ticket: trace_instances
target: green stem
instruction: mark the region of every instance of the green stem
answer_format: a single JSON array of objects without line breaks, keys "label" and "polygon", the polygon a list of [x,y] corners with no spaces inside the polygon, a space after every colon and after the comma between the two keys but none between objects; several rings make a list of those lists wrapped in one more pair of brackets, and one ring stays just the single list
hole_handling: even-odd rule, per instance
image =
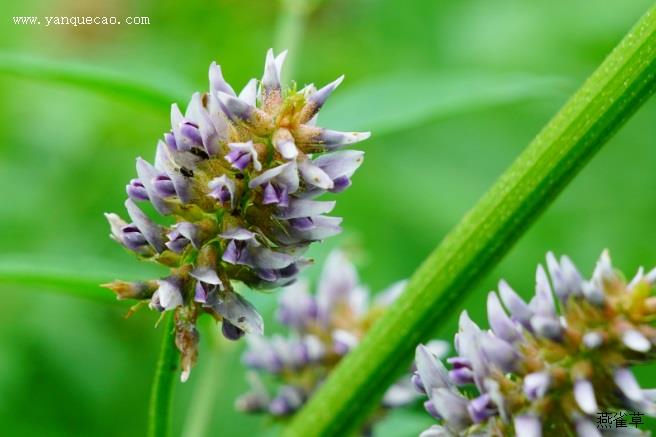
[{"label": "green stem", "polygon": [[656,5],[652,7],[602,64],[546,126],[495,184],[428,257],[413,275],[406,290],[393,307],[380,318],[356,349],[343,360],[328,380],[286,429],[285,436],[322,436],[345,435],[359,424],[379,401],[383,391],[410,362],[416,345],[427,338],[436,326],[454,312],[467,293],[501,258],[597,151],[646,100],[656,90]]},{"label": "green stem", "polygon": [[216,404],[215,402],[217,394],[221,391],[221,378],[228,363],[228,359],[234,342],[229,342],[221,337],[217,328],[216,322],[212,320],[205,333],[209,337],[207,355],[203,358],[208,360],[199,364],[199,374],[195,376],[197,380],[188,410],[185,426],[182,433],[182,437],[202,437],[210,434],[208,430]]},{"label": "green stem", "polygon": [[167,437],[170,433],[171,420],[170,415],[174,382],[177,375],[178,365],[178,352],[175,346],[174,340],[175,336],[175,323],[173,311],[165,314],[164,331],[158,360],[151,391],[151,395],[149,409],[148,432],[148,437]]},{"label": "green stem", "polygon": [[276,26],[275,47],[278,51],[287,49],[289,51],[284,72],[283,83],[285,78],[293,77],[296,70],[296,61],[299,57],[299,51],[300,43],[304,33],[307,18],[312,11],[317,7],[321,0],[281,0],[281,9]]}]

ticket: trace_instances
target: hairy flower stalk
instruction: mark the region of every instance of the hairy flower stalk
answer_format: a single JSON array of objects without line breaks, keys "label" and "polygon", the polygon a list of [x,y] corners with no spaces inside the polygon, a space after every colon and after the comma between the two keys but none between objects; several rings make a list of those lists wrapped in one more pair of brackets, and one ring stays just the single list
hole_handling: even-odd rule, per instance
[{"label": "hairy flower stalk", "polygon": [[[151,308],[157,311],[175,310],[176,344],[182,354],[182,379],[186,380],[196,359],[198,338],[196,319],[201,313],[208,313],[222,323],[222,332],[228,339],[238,339],[246,332],[261,334],[263,330],[262,318],[248,301],[234,290],[231,281],[240,281],[254,289],[274,288],[292,283],[300,270],[310,262],[302,255],[309,245],[339,233],[341,218],[326,216],[336,206],[334,201],[313,200],[324,192],[339,193],[350,185],[352,176],[363,160],[363,152],[338,149],[369,137],[369,133],[342,132],[316,127],[317,114],[343,77],[317,90],[312,84],[298,91],[294,83],[289,89],[281,87],[280,74],[286,51],[276,56],[268,50],[262,81],[252,79],[238,95],[224,79],[219,65],[213,63],[209,69],[210,92],[193,94],[184,114],[174,103],[171,112],[171,129],[157,145],[154,163],[137,158],[137,177],[128,183],[126,206],[130,220],[125,221],[115,214],[106,214],[110,224],[112,238],[143,259],[163,264],[171,269],[170,276],[159,280],[136,283],[117,281],[105,286],[116,292],[118,298],[149,300]],[[171,225],[161,224],[152,219],[137,205],[146,202]]]},{"label": "hairy flower stalk", "polygon": [[[564,255],[559,261],[552,253],[547,253],[547,271],[540,265],[537,270],[535,295],[527,305],[503,280],[499,284],[499,293],[489,292],[487,305],[490,330],[482,330],[463,311],[454,343],[458,356],[447,359],[451,371],[425,347],[420,345],[416,352],[417,371],[413,377],[416,387],[428,395],[426,410],[442,423],[425,431],[421,436],[513,436],[526,437],[578,435],[584,437],[602,436],[605,431],[597,429],[595,414],[602,412],[629,410],[656,417],[655,391],[641,389],[630,366],[652,362],[655,358],[656,330],[653,325],[656,315],[656,298],[653,287],[656,280],[656,268],[645,275],[642,267],[628,284],[621,274],[613,269],[608,253],[604,251],[590,280],[583,279],[570,259]],[[624,428],[627,435],[641,434],[637,430]],[[475,387],[465,393],[461,388],[471,385]]]},{"label": "hairy flower stalk", "polygon": [[[359,283],[356,269],[340,251],[330,253],[314,295],[309,293],[307,281],[300,281],[285,289],[279,300],[278,320],[292,332],[287,336],[275,335],[268,339],[257,335],[247,336],[249,346],[242,358],[243,363],[254,372],[249,373],[250,391],[239,398],[235,404],[239,410],[254,413],[267,413],[275,417],[289,416],[301,407],[337,364],[359,341],[382,311],[401,293],[405,285],[405,281],[398,282],[379,294],[370,302],[370,292]],[[367,423],[365,427],[370,428],[375,420],[380,418],[386,409],[403,405],[418,398],[409,378],[403,378],[389,388],[386,393],[381,406]],[[431,350],[440,357],[448,348],[445,342],[435,341],[430,346]],[[269,392],[259,375],[267,376],[277,388]]]}]

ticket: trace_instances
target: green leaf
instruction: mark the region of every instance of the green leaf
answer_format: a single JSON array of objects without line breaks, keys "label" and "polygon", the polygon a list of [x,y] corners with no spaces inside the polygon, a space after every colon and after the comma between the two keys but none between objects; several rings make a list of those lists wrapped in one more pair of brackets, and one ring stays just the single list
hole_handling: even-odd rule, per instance
[{"label": "green leaf", "polygon": [[601,65],[546,126],[476,205],[446,237],[415,272],[402,296],[376,323],[353,352],[346,356],[326,382],[286,429],[285,436],[321,436],[344,435],[356,428],[379,401],[383,392],[412,359],[415,346],[428,337],[436,325],[451,315],[472,288],[504,255],[588,161],[656,90],[656,5],[649,10]]},{"label": "green leaf", "polygon": [[27,287],[43,291],[52,291],[82,298],[105,302],[116,301],[114,295],[108,290],[102,288],[98,286],[113,276],[109,272],[105,275],[95,273],[91,274],[57,268],[52,268],[22,264],[10,264],[0,262],[0,285],[14,285],[22,288]]},{"label": "green leaf", "polygon": [[[125,74],[90,65],[68,61],[63,61],[11,53],[0,53],[0,75],[5,75],[48,83],[63,84],[88,90],[103,94],[114,98],[118,97],[150,106],[159,110],[165,110],[174,102],[186,102],[189,97],[162,87],[155,86],[143,80],[137,80]],[[187,89],[189,87],[182,86],[177,88]]]},{"label": "green leaf", "polygon": [[[47,292],[59,293],[80,298],[104,302],[117,302],[113,292],[100,287],[100,284],[109,282],[119,276],[126,280],[136,279],[158,271],[140,264],[140,270],[130,266],[125,266],[121,264],[112,266],[105,260],[89,258],[78,259],[64,256],[61,262],[52,261],[46,262],[40,257],[31,259],[26,255],[21,254],[7,255],[0,258],[0,285],[13,286]],[[102,265],[101,270],[96,267]]]},{"label": "green leaf", "polygon": [[497,75],[470,73],[441,73],[419,72],[402,74],[396,73],[386,77],[375,77],[331,96],[330,102],[322,109],[320,117],[322,125],[338,126],[341,130],[371,130],[376,137],[419,126],[431,121],[469,111],[477,110],[539,98],[561,96],[568,87],[569,81],[562,78],[513,74]]}]

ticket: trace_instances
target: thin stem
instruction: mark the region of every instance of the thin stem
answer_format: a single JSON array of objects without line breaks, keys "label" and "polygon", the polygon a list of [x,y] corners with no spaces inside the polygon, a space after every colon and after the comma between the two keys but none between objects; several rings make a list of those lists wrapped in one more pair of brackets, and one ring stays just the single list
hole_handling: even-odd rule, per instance
[{"label": "thin stem", "polygon": [[152,386],[149,409],[148,432],[148,437],[167,437],[170,433],[171,420],[170,415],[174,382],[177,374],[178,366],[178,352],[174,344],[175,332],[174,328],[175,321],[173,312],[167,312],[164,317],[165,318],[164,329],[160,351]]},{"label": "thin stem", "polygon": [[599,149],[656,90],[656,5],[648,11],[601,65],[538,135],[488,192],[446,237],[413,275],[406,290],[393,307],[380,318],[356,349],[341,362],[328,380],[286,429],[285,436],[321,436],[346,435],[366,418],[369,411],[378,404],[383,392],[408,365],[418,342],[425,341],[437,324],[450,316],[474,285],[493,267]]},{"label": "thin stem", "polygon": [[299,57],[299,49],[301,40],[305,31],[306,22],[309,15],[318,5],[321,0],[281,0],[281,10],[277,20],[275,36],[275,47],[278,51],[286,49],[289,51],[287,57],[283,80],[290,77],[295,77],[296,65],[296,61]]},{"label": "thin stem", "polygon": [[187,414],[186,422],[182,433],[182,437],[201,437],[211,434],[207,431],[211,421],[213,410],[216,406],[215,399],[220,390],[221,378],[224,368],[228,363],[228,356],[235,342],[229,342],[219,335],[216,323],[213,319],[205,333],[209,338],[207,356],[203,355],[208,361],[199,363],[201,368],[199,374],[195,376],[197,380]]}]

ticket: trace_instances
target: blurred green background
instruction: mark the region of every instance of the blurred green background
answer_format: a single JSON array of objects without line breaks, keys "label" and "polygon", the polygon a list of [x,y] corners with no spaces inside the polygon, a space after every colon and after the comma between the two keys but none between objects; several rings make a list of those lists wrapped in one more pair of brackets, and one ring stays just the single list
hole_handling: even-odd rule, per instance
[{"label": "blurred green background", "polygon": [[[294,45],[294,26],[284,30],[290,16],[281,2],[248,0],[132,1],[27,0],[19,3],[2,2],[0,21],[0,71],[20,74],[0,74],[0,194],[0,413],[1,435],[144,436],[150,383],[162,331],[153,328],[157,315],[146,310],[125,321],[126,306],[92,284],[118,278],[146,278],[161,272],[132,258],[109,239],[103,211],[123,212],[124,185],[134,174],[135,156],[153,157],[156,140],[169,128],[169,103],[143,102],[128,93],[102,93],[53,80],[15,59],[46,59],[56,70],[58,62],[88,65],[164,91],[184,105],[193,91],[207,89],[206,70],[213,59],[223,65],[226,77],[236,88],[261,75],[265,51],[271,46]],[[312,249],[318,265],[332,247],[346,247],[358,262],[363,280],[375,291],[409,274],[471,206],[648,7],[651,0],[506,0],[420,1],[326,0],[309,13],[292,57],[297,82],[323,84],[343,73],[348,77],[326,107],[321,123],[333,128],[373,130],[373,138],[361,145],[367,156],[350,189],[341,196],[335,214],[345,217],[345,234]],[[599,154],[493,272],[462,304],[483,324],[485,295],[503,276],[526,297],[532,292],[534,268],[548,250],[569,254],[586,274],[603,248],[609,247],[617,265],[627,273],[656,264],[654,218],[656,211],[656,100],[647,103]],[[235,436],[266,433],[270,424],[264,418],[240,415],[232,409],[234,398],[247,387],[238,360],[243,343],[211,349],[206,323],[200,361],[189,382],[176,388],[174,407],[174,434]],[[79,26],[12,25],[12,16],[149,16],[151,25]],[[395,413],[378,428],[380,435],[412,436],[432,422],[420,409]],[[436,329],[436,335],[451,338],[459,308],[453,308],[452,317]],[[259,308],[270,317],[276,300],[273,296],[252,296]],[[646,369],[640,374],[646,385],[656,385],[656,374]],[[80,298],[64,292],[78,290],[101,299]],[[268,319],[267,332],[276,331],[275,323]],[[319,265],[305,272],[315,278]]]}]

